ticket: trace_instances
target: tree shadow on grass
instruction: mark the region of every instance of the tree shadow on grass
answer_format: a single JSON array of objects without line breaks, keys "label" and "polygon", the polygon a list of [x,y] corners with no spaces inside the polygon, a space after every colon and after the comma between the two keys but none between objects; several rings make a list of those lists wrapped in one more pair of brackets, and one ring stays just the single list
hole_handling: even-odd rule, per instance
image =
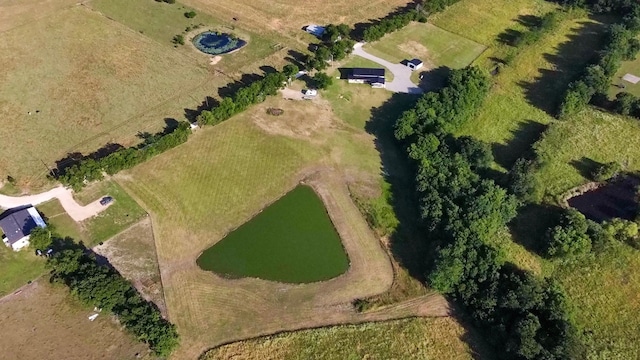
[{"label": "tree shadow on grass", "polygon": [[439,66],[439,67],[425,71],[421,72],[420,75],[419,87],[426,91],[436,91],[441,88],[445,86],[447,79],[448,79],[452,69],[446,66]]},{"label": "tree shadow on grass", "polygon": [[[435,260],[437,239],[431,239],[427,237],[427,231],[421,226],[414,180],[415,174],[415,168],[409,161],[405,152],[394,136],[394,124],[403,111],[410,109],[420,97],[404,94],[394,94],[390,99],[380,106],[372,110],[372,116],[365,126],[365,130],[375,137],[375,146],[380,154],[382,163],[381,172],[385,181],[390,184],[390,190],[392,194],[391,204],[399,222],[394,233],[389,236],[389,247],[392,255],[399,265],[406,269],[410,276],[424,284],[426,280],[425,272]],[[466,331],[459,337],[469,345],[473,359],[491,359],[495,357],[492,349],[484,339],[480,331],[475,328],[460,309],[449,299],[452,309],[451,315]]]},{"label": "tree shadow on grass", "polygon": [[545,59],[550,63],[550,69],[539,69],[540,74],[532,81],[522,81],[518,83],[525,91],[526,97],[529,103],[551,115],[555,114],[568,84],[581,74],[586,64],[592,61],[597,54],[596,50],[600,48],[606,28],[605,24],[584,21],[579,23],[577,27],[572,29],[572,34],[568,35],[569,40],[559,45],[554,54],[544,54]]},{"label": "tree shadow on grass", "polygon": [[520,209],[515,219],[508,225],[515,242],[521,245],[531,252],[542,255],[545,248],[544,240],[547,229],[556,225],[558,219],[564,210],[557,206],[537,204],[529,204]]},{"label": "tree shadow on grass", "polygon": [[595,170],[604,165],[604,164],[596,161],[587,157],[583,157],[579,160],[574,160],[570,161],[570,165],[571,165],[579,172],[581,176],[587,179],[591,179],[593,174]]},{"label": "tree shadow on grass", "polygon": [[532,145],[538,141],[548,126],[532,120],[527,120],[519,124],[518,128],[512,131],[512,138],[507,144],[495,143],[491,146],[496,163],[505,168],[510,169],[519,157],[533,158],[532,149]]}]

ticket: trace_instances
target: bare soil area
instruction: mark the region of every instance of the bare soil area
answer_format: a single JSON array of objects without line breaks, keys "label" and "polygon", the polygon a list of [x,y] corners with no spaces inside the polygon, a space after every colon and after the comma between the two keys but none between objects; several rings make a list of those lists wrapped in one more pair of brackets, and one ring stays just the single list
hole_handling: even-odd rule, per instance
[{"label": "bare soil area", "polygon": [[93,248],[96,253],[104,257],[113,267],[136,287],[146,300],[154,302],[166,316],[166,308],[155,247],[151,221],[148,217],[141,221],[113,238]]}]

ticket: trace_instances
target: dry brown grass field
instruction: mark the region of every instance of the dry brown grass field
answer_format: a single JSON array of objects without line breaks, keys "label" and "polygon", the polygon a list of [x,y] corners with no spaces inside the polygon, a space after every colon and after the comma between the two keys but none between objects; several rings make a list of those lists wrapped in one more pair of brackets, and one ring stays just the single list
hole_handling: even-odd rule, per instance
[{"label": "dry brown grass field", "polygon": [[[273,31],[287,35],[297,39],[304,39],[303,43],[308,43],[312,36],[303,36],[302,26],[311,24],[345,23],[351,25],[385,16],[390,12],[397,8],[406,6],[410,1],[404,0],[355,0],[351,1],[329,0],[303,3],[292,0],[284,0],[276,2],[265,0],[233,0],[229,1],[203,0],[185,0],[184,3],[208,13],[224,22],[245,27],[254,31]],[[238,21],[233,21],[234,16]]]},{"label": "dry brown grass field", "polygon": [[34,21],[40,20],[61,9],[73,6],[79,2],[76,0],[0,0],[0,34],[13,28],[24,25],[28,26]]},{"label": "dry brown grass field", "polygon": [[468,334],[464,328],[452,318],[420,318],[414,319],[356,325],[340,326],[286,333],[225,345],[210,351],[204,356],[204,360],[275,360],[282,359],[299,360],[314,359],[333,360],[356,359],[382,360],[391,359],[456,360],[486,358],[491,358],[491,352],[486,349],[467,342]]},{"label": "dry brown grass field", "polygon": [[64,285],[51,286],[45,278],[22,288],[20,292],[0,299],[0,358],[16,360],[41,359],[61,359],[74,360],[97,359],[134,359],[138,353],[142,358],[149,359],[147,347],[124,332],[111,316],[104,313],[100,314],[94,322],[89,321],[87,317],[93,313],[92,309],[81,304],[71,296]]},{"label": "dry brown grass field", "polygon": [[[184,343],[175,358],[194,358],[207,349],[222,343],[283,331],[334,324],[419,315],[447,315],[447,303],[439,296],[430,294],[396,307],[384,308],[362,315],[355,312],[350,303],[353,299],[381,294],[391,286],[393,274],[388,256],[352,201],[346,185],[347,181],[375,181],[379,176],[380,159],[375,150],[372,137],[355,129],[336,118],[325,100],[308,101],[288,101],[281,98],[273,98],[214,128],[201,129],[189,142],[116,177],[118,182],[143,205],[152,217],[169,318],[177,324]],[[301,179],[312,185],[323,200],[342,239],[350,260],[350,269],[343,275],[325,282],[297,285],[276,283],[255,279],[227,280],[199,269],[194,261],[201,252],[224,237],[226,233],[240,225],[295,186]],[[266,114],[267,107],[276,107],[285,110],[284,116],[274,117]]]},{"label": "dry brown grass field", "polygon": [[139,131],[156,131],[164,126],[163,117],[151,122],[141,122],[146,111],[206,82],[209,72],[176,51],[163,47],[139,34],[82,6],[60,9],[39,21],[5,31],[0,41],[0,100],[0,136],[3,140],[3,148],[10,153],[0,159],[0,174],[3,178],[10,174],[23,185],[40,185],[47,170],[44,163],[51,165],[71,151],[90,152],[109,142],[117,142],[125,145],[138,141],[134,135]]}]

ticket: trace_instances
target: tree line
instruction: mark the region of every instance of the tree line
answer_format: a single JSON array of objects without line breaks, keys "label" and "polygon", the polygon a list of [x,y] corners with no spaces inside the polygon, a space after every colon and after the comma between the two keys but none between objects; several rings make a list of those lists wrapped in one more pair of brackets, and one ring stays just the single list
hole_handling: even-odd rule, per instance
[{"label": "tree line", "polygon": [[97,264],[95,254],[81,244],[76,243],[70,238],[62,238],[50,227],[43,229],[36,229],[31,235],[30,246],[43,250],[51,247],[55,250],[52,256],[47,259],[47,267],[50,271],[52,282],[62,283],[69,287],[72,293],[85,304],[97,307],[110,312],[117,316],[120,323],[140,341],[147,343],[152,351],[158,356],[166,357],[179,345],[179,336],[174,325],[164,319],[156,305],[145,300],[129,282],[116,271],[109,267]]},{"label": "tree line", "polygon": [[503,359],[574,359],[579,357],[582,350],[578,333],[569,316],[565,294],[555,280],[539,278],[506,262],[504,252],[495,245],[498,234],[515,215],[519,203],[516,198],[491,180],[485,179],[480,175],[494,162],[489,145],[468,137],[454,137],[451,133],[474,116],[490,89],[489,77],[475,66],[459,70],[453,70],[444,88],[439,91],[425,94],[412,109],[403,113],[396,122],[395,137],[405,149],[415,171],[415,184],[419,205],[420,222],[425,229],[424,237],[437,251],[429,262],[427,277],[431,286],[456,300],[468,314],[475,324],[486,331],[489,340]]},{"label": "tree line", "polygon": [[588,1],[580,0],[566,0],[561,3],[570,6],[577,6],[584,7],[596,13],[610,13],[620,16],[621,21],[608,27],[603,49],[599,53],[596,62],[587,66],[580,78],[570,84],[565,94],[562,102],[558,110],[558,117],[562,119],[570,117],[585,108],[590,102],[609,110],[627,115],[632,115],[640,117],[640,101],[632,95],[624,92],[620,93],[614,102],[608,103],[607,94],[610,85],[622,62],[635,59],[640,47],[640,41],[636,38],[640,33],[640,4],[632,1],[619,1],[597,0]]}]

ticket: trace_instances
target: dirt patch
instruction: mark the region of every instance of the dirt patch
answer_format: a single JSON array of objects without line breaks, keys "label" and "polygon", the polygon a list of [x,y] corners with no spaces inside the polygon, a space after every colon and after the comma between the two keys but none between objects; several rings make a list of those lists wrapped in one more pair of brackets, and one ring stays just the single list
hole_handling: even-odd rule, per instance
[{"label": "dirt patch", "polygon": [[211,57],[210,60],[209,64],[211,65],[215,65],[223,58],[220,56],[213,56],[215,57]]},{"label": "dirt patch", "polygon": [[1,357],[13,359],[106,359],[134,359],[138,353],[149,360],[148,349],[145,345],[134,340],[128,333],[124,332],[113,317],[103,312],[92,322],[87,317],[94,313],[91,308],[81,304],[62,286],[52,286],[45,280],[40,280],[22,288],[20,292],[6,297],[0,300],[0,347],[3,351]]},{"label": "dirt patch", "polygon": [[[398,45],[399,50],[405,53],[412,54],[414,58],[418,58],[423,61],[426,68],[433,68],[433,62],[430,56],[430,51],[423,45],[415,41],[409,41],[402,44]],[[410,58],[406,60],[411,60]]]},{"label": "dirt patch", "polygon": [[259,128],[268,133],[274,135],[281,135],[308,140],[312,138],[314,142],[320,142],[324,140],[324,136],[317,136],[317,135],[337,126],[330,108],[329,104],[321,98],[317,98],[313,100],[297,101],[295,102],[281,99],[275,107],[281,109],[285,112],[280,116],[270,116],[266,113],[267,108],[262,106],[258,106],[252,116],[254,122]]},{"label": "dirt patch", "polygon": [[130,281],[143,296],[146,300],[154,302],[166,316],[166,309],[155,247],[151,222],[150,218],[146,218],[103,244],[92,248],[96,253],[105,257],[111,265],[115,267],[126,279]]}]

